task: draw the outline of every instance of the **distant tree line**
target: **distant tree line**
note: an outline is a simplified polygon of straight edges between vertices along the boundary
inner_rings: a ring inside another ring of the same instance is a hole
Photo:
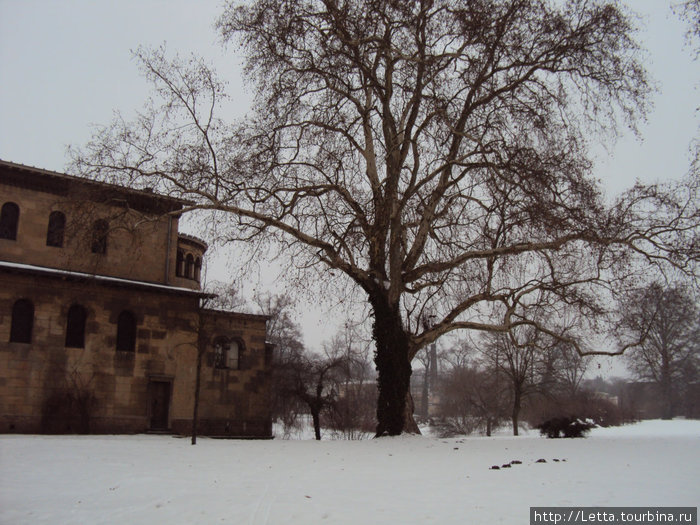
[[[590,369],[591,357],[579,355],[574,348],[554,339],[548,341],[541,333],[529,332],[519,339],[513,335],[489,334],[472,341],[463,340],[440,354],[443,370],[436,393],[437,409],[431,421],[441,435],[452,435],[479,432],[489,435],[496,428],[509,424],[516,436],[522,420],[534,426],[554,417],[576,417],[593,420],[601,426],[615,425],[640,417],[657,417],[692,416],[696,412],[700,365],[700,316],[697,302],[688,286],[653,284],[629,292],[618,329],[621,342],[638,341],[622,357],[632,375],[630,379],[585,379],[585,373]]]
[[[565,418],[592,421],[601,426],[617,425],[643,417],[669,417],[692,414],[693,399],[697,394],[700,365],[700,319],[697,302],[691,288],[679,284],[663,286],[657,282],[628,293],[618,331],[619,343],[639,342],[620,357],[632,375],[631,379],[590,377],[593,356],[580,356],[574,346],[527,327],[505,334],[488,333],[442,345],[428,345],[415,358],[422,366],[414,376],[415,412],[420,422],[431,427],[438,435],[445,436],[479,433],[489,436],[498,429],[508,428],[516,436],[524,424],[532,428],[545,422]],[[294,300],[287,294],[258,294],[253,298],[254,309],[268,315],[268,341],[274,345],[272,375],[272,405],[279,435],[287,436],[312,426],[315,438],[357,439],[370,437],[376,425],[376,373],[372,366],[370,337],[362,332],[361,325],[348,322],[316,353],[305,346],[301,329],[295,321]],[[219,289],[219,301],[225,301],[225,307],[250,308],[234,289]]]

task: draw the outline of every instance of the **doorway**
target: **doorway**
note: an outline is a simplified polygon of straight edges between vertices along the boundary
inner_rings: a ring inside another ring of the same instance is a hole
[[[169,409],[170,401],[171,383],[167,381],[152,381],[149,383],[150,397],[150,430],[167,430],[169,427]]]

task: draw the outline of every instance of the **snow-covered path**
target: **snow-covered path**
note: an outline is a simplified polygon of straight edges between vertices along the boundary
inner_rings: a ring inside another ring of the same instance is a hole
[[[249,524],[455,524],[528,523],[530,506],[697,506],[700,501],[700,421],[652,421],[630,426],[596,430],[586,439],[548,440],[537,436],[448,439],[405,437],[365,441],[233,441],[202,439],[193,447],[188,440],[161,436],[0,436],[0,524],[147,524],[156,523]],[[490,465],[500,465],[514,460],[523,462],[507,469],[489,470]]]

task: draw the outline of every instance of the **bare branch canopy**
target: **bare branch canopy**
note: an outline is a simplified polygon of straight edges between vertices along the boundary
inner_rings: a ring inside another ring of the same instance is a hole
[[[379,373],[378,434],[402,432],[411,360],[421,347],[456,329],[503,331],[525,323],[576,344],[582,353],[596,351],[581,334],[601,327],[615,293],[651,267],[675,270],[696,278],[698,255],[698,173],[670,186],[636,186],[608,204],[592,172],[591,137],[613,139],[620,126],[634,126],[648,111],[650,89],[629,13],[616,1],[482,0],[302,0],[259,0],[241,5],[229,4],[218,21],[218,30],[226,43],[239,46],[246,61],[244,74],[256,97],[251,114],[242,121],[228,124],[216,115],[225,97],[225,86],[201,60],[167,59],[163,49],[137,51],[146,76],[154,84],[156,99],[131,123],[118,118],[84,147],[73,152],[77,173],[149,186],[193,202],[192,207],[230,213],[227,239],[278,244],[303,267],[325,266],[342,272],[365,292],[375,319],[376,363]],[[558,325],[556,312],[563,308],[575,309],[583,323],[578,333]],[[421,322],[428,311],[437,317],[429,326]],[[529,315],[547,309],[547,321]]]

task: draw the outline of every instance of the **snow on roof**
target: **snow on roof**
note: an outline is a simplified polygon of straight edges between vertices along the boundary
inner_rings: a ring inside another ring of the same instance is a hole
[[[107,284],[126,286],[133,286],[166,292],[197,295],[201,296],[210,295],[200,291],[187,288],[121,278],[52,268],[28,264],[0,261],[0,268],[38,273],[59,277],[75,279],[95,280]]]

